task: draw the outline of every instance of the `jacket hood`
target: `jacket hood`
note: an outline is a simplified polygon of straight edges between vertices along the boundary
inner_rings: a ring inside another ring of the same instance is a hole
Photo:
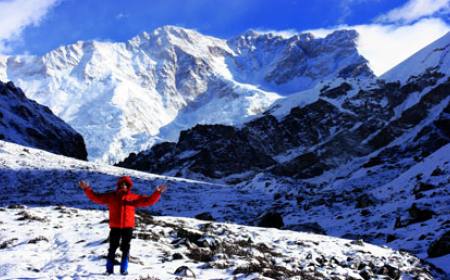
[[[119,178],[116,185],[118,190],[118,187],[119,189],[120,184],[125,183],[129,186],[129,191],[133,186],[133,182],[130,176],[123,176]]]

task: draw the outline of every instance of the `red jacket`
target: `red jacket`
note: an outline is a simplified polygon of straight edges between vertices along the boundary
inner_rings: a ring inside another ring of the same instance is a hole
[[[161,194],[159,191],[155,191],[152,195],[148,196],[139,195],[131,192],[130,190],[133,184],[132,179],[128,176],[120,177],[116,185],[118,186],[125,181],[131,187],[127,188],[127,193],[122,193],[117,190],[111,192],[100,194],[93,192],[92,188],[85,189],[85,193],[88,198],[95,203],[108,205],[109,210],[109,224],[110,228],[135,228],[135,207],[144,207],[154,205],[160,198]]]

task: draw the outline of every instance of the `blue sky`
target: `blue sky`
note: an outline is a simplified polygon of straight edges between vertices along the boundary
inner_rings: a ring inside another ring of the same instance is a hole
[[[450,30],[450,0],[145,0],[38,0],[0,0],[0,54],[32,54],[41,55],[61,45],[70,44],[80,40],[92,40],[125,41],[144,31],[150,31],[162,25],[175,25],[195,29],[201,33],[227,39],[250,29],[295,33],[308,30],[319,36],[339,28],[356,28],[361,35],[361,51],[373,65],[377,72],[386,71],[393,58],[387,57],[390,51],[395,58],[408,55],[441,36]],[[385,45],[385,50],[370,45]]]

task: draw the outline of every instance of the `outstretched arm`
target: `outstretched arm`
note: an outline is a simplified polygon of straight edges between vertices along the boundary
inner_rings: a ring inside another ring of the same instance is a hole
[[[126,204],[129,205],[137,207],[145,207],[154,205],[160,198],[162,193],[166,191],[167,190],[167,186],[163,185],[159,185],[151,196],[139,196],[137,199],[126,201]]]
[[[80,181],[79,184],[80,188],[84,191],[85,195],[92,201],[95,203],[100,204],[106,204],[109,202],[109,198],[110,196],[108,193],[104,194],[99,194],[95,193],[92,189],[86,182],[82,181]]]

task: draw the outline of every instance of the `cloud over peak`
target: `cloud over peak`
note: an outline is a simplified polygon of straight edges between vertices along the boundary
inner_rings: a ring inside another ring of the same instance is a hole
[[[433,16],[440,13],[445,14],[450,14],[450,0],[410,0],[405,4],[388,12],[385,14],[379,16],[376,20],[378,22],[398,22],[409,23],[424,17]]]
[[[0,1],[0,53],[4,53],[9,51],[8,45],[15,41],[20,41],[23,30],[30,25],[35,26],[39,25],[42,20],[51,8],[58,4],[61,0],[41,0],[37,1],[31,0],[9,0],[9,1]]]

